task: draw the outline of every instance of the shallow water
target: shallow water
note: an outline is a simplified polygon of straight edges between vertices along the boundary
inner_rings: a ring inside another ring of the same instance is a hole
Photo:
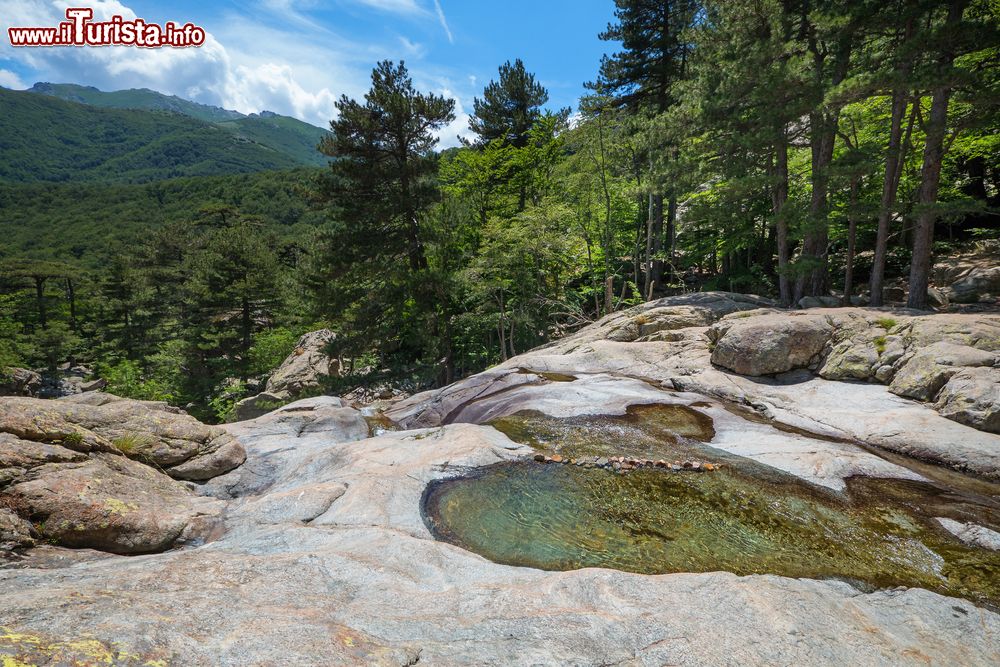
[[[645,573],[728,571],[738,574],[769,573],[793,577],[846,579],[865,589],[913,585],[995,606],[1000,604],[1000,553],[964,545],[932,519],[940,515],[1000,529],[1000,486],[988,482],[950,478],[953,484],[860,478],[849,480],[846,493],[833,493],[752,461],[720,452],[698,441],[711,438],[709,418],[684,406],[648,406],[632,409],[627,416],[560,419],[521,413],[494,424],[509,436],[543,451],[576,457],[586,455],[658,458],[696,457],[725,463],[720,470],[699,473],[643,468],[621,474],[602,469],[530,462],[503,463],[479,469],[469,476],[436,482],[424,494],[425,519],[436,536],[502,563],[558,570],[598,566]]]

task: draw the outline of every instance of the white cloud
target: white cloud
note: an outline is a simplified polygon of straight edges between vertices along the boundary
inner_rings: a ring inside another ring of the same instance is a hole
[[[21,90],[29,87],[25,84],[24,84],[17,74],[5,69],[0,69],[0,87],[17,90]]]
[[[369,88],[371,67],[380,59],[399,59],[403,50],[419,90],[445,91],[449,97],[460,98],[448,91],[455,88],[446,77],[436,76],[419,67],[414,69],[411,61],[420,61],[426,50],[423,45],[400,36],[399,41],[382,44],[356,41],[322,28],[316,30],[304,29],[297,18],[283,28],[233,12],[222,17],[200,48],[174,49],[140,49],[130,47],[15,49],[0,38],[0,67],[4,60],[18,63],[17,71],[28,71],[35,80],[84,84],[107,90],[144,87],[244,113],[270,110],[325,127],[335,115],[334,102],[343,94],[359,100]],[[44,1],[0,0],[0,13],[6,26],[53,26],[64,19],[65,8],[79,3],[75,0]],[[91,0],[84,5],[94,7],[95,19],[117,15],[135,19],[135,12],[117,0]],[[310,7],[312,0],[260,0],[259,6],[274,12],[290,12],[298,16]],[[402,13],[424,12],[414,0],[354,0],[369,6]],[[467,134],[467,118],[459,101],[456,121],[440,133],[443,147],[457,145],[456,134]],[[0,68],[0,85],[24,88],[26,75]],[[145,16],[149,21],[188,20],[185,16]]]
[[[417,4],[415,0],[355,0],[360,4],[382,11],[393,13],[413,15],[417,15],[427,13],[424,9]]]
[[[440,0],[434,0],[435,10],[439,21],[448,39],[449,43],[454,43],[454,39],[448,24],[443,10],[441,5]]]
[[[407,56],[418,59],[422,58],[426,53],[425,47],[419,43],[411,41],[405,37],[401,36],[400,35],[399,40],[402,47]]]
[[[471,139],[475,136],[470,130],[468,125],[470,116],[465,111],[461,101],[451,90],[444,88],[435,92],[455,101],[455,107],[454,111],[455,119],[435,134],[439,140],[438,148],[442,149],[461,145],[460,137],[467,139]]]

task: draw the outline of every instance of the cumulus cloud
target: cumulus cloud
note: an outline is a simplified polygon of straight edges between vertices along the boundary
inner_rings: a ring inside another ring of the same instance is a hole
[[[0,87],[11,89],[20,90],[27,87],[16,73],[10,71],[5,69],[0,69]]]
[[[0,86],[25,88],[26,71],[36,80],[79,83],[107,90],[143,87],[244,113],[269,110],[324,127],[336,114],[334,103],[343,93],[356,99],[362,97],[369,87],[372,64],[384,58],[399,58],[401,49],[408,61],[421,59],[426,51],[423,45],[399,36],[399,43],[377,44],[358,42],[325,28],[304,29],[302,23],[312,23],[305,13],[313,0],[260,0],[257,6],[290,19],[282,28],[280,22],[261,23],[239,13],[230,13],[209,32],[203,47],[182,49],[141,49],[128,47],[16,49],[0,38],[0,67],[6,60],[18,66],[0,69]],[[54,26],[65,19],[65,8],[79,4],[76,0],[0,0],[0,14],[8,26]],[[118,0],[91,0],[86,4],[94,9],[95,20],[108,19],[115,14],[133,20],[137,13]],[[414,0],[354,0],[370,7],[402,14],[429,14]],[[467,116],[458,104],[459,118],[441,133],[442,146],[457,145],[456,135],[467,131]],[[440,91],[450,87],[446,80],[423,80],[413,72],[420,89]],[[188,21],[189,17],[165,14],[143,18],[159,21]]]
[[[436,136],[439,140],[438,148],[447,148],[461,145],[461,138],[471,140],[475,136],[469,128],[469,115],[465,110],[461,101],[450,89],[444,88],[435,92],[455,101],[455,107],[454,111],[455,119],[436,133]]]

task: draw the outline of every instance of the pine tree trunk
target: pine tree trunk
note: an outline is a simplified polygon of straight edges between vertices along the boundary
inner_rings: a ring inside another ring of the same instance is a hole
[[[34,276],[36,295],[36,301],[39,324],[42,329],[48,328],[44,289],[46,278],[43,276]]]
[[[829,239],[829,231],[827,213],[828,168],[833,156],[838,114],[819,111],[811,114],[810,121],[813,128],[811,140],[812,156],[811,162],[812,176],[812,184],[809,211],[809,227],[803,239],[802,258],[812,261],[813,265],[799,277],[796,283],[795,298],[796,302],[804,296],[818,296],[825,295],[827,291],[827,250]]]
[[[653,239],[652,229],[652,225],[654,205],[654,198],[651,193],[648,197],[648,202],[647,213],[645,223],[645,239],[644,270],[643,299],[649,299],[650,298],[653,279],[652,274]]]
[[[913,248],[909,281],[909,292],[907,306],[911,308],[922,309],[926,308],[928,287],[934,231],[937,214],[933,207],[936,202],[944,149],[943,143],[946,128],[949,91],[942,87],[934,90],[927,131],[918,201],[919,210],[913,230]]]
[[[605,276],[604,285],[604,314],[610,314],[614,309],[614,276],[609,274]]]
[[[870,283],[870,304],[877,307],[883,305],[884,272],[888,246],[889,227],[896,196],[898,181],[895,174],[899,166],[900,143],[902,134],[902,118],[905,113],[907,99],[904,91],[898,90],[893,95],[891,118],[891,123],[878,223],[875,251]]]
[[[908,308],[925,309],[927,305],[927,293],[931,263],[934,228],[938,215],[935,209],[945,148],[944,142],[947,129],[948,109],[951,87],[948,83],[942,83],[933,89],[931,108],[926,130],[926,135],[918,203],[919,210],[914,228],[913,249],[910,271],[908,302]],[[965,0],[958,0],[950,3],[947,23],[952,26],[960,21],[966,5]],[[954,58],[954,54],[946,49],[940,60],[942,66],[950,65]]]
[[[650,259],[650,271],[649,286],[647,290],[647,300],[652,299],[654,293],[661,288],[663,272],[663,260],[659,257],[663,248],[663,196],[658,194],[651,197],[651,212],[648,229],[650,238],[647,242],[648,255]]]
[[[848,244],[845,271],[843,305],[850,305],[850,300],[854,287],[854,264],[856,248],[857,209],[860,186],[860,177],[854,177],[851,181],[850,199],[848,221]]]
[[[677,232],[676,225],[677,209],[678,203],[675,195],[671,195],[668,200],[667,219],[667,227],[666,242],[669,260],[669,278],[671,283],[677,282],[676,265],[676,240]]]
[[[244,295],[241,304],[241,349],[240,378],[243,383],[247,383],[249,366],[248,362],[250,349],[252,344],[252,322],[251,318],[252,314],[249,299]]]
[[[776,222],[776,237],[778,260],[778,277],[781,306],[787,307],[791,305],[792,298],[790,281],[788,272],[789,268],[790,256],[788,238],[788,222],[783,210],[788,198],[788,149],[787,138],[782,129],[782,135],[776,146],[775,165],[775,183],[772,193],[772,208]]]
[[[77,332],[77,318],[76,311],[75,286],[72,278],[67,276],[65,280],[66,286],[66,291],[69,305],[70,327],[71,331]]]
[[[901,153],[902,121],[907,105],[907,91],[900,88],[895,88],[892,100],[890,132],[888,142],[882,195],[880,204],[875,251],[870,282],[870,305],[875,306],[883,306],[883,297],[884,274],[888,245],[889,227],[898,189],[898,173],[901,169]],[[895,70],[900,81],[904,79],[910,68],[910,61],[901,59]],[[907,23],[902,44],[909,39],[912,33],[913,23],[912,19]]]

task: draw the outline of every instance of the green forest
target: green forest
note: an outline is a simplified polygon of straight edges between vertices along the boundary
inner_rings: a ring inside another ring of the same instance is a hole
[[[475,102],[469,126],[476,137],[458,148],[438,150],[437,134],[455,118],[454,101],[416,88],[403,62],[379,62],[363,99],[342,98],[318,150],[329,165],[309,168],[253,143],[233,143],[227,131],[161,112],[93,108],[52,99],[58,108],[24,108],[0,90],[0,102],[22,115],[0,120],[4,158],[0,173],[0,366],[53,367],[67,361],[92,365],[117,395],[168,401],[216,422],[290,351],[298,334],[324,326],[336,331],[335,353],[349,370],[330,391],[389,382],[411,391],[448,383],[568,333],[613,311],[669,294],[714,289],[762,294],[789,308],[818,295],[880,306],[890,281],[908,285],[908,307],[926,309],[932,259],[975,240],[1000,238],[1000,4],[994,0],[907,1],[719,0],[616,0],[613,20],[601,36],[609,45],[576,109],[551,109],[546,91],[521,59],[504,62]],[[89,114],[85,125],[100,128],[100,145],[68,118],[65,133],[27,132],[43,114]],[[121,133],[123,113],[142,133]],[[173,163],[173,154],[201,156],[198,160]]]

